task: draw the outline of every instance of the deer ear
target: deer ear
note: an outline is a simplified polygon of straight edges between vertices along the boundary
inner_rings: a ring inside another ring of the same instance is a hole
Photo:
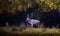
[[[6,27],[10,26],[9,25],[7,21],[6,23]]]

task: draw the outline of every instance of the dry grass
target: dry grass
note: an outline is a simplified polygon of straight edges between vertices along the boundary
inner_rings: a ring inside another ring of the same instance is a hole
[[[23,34],[27,34],[25,35],[30,34],[41,34],[39,35],[46,34],[60,34],[60,29],[52,28],[53,29],[49,28],[30,28],[22,29],[22,31],[11,31],[14,29],[11,27],[0,27],[0,31],[1,33],[4,32],[2,33],[6,32],[5,33],[10,35],[15,34],[19,34],[17,35]]]

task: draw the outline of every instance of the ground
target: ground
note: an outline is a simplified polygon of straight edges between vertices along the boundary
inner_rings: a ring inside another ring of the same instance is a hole
[[[53,36],[60,36],[60,29],[52,28],[30,28],[22,29],[22,31],[18,30],[20,31],[11,31],[14,29],[11,27],[0,27],[0,31],[1,35],[10,36],[44,36],[42,35],[46,36],[50,36],[48,35]]]

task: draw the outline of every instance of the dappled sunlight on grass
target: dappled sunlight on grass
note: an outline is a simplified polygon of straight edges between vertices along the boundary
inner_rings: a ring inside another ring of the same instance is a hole
[[[60,29],[54,28],[32,28],[20,29],[23,31],[17,30],[19,31],[13,31],[13,28],[11,27],[0,27],[1,31],[0,29],[0,33],[10,36],[11,36],[15,35],[13,36],[17,35],[15,36],[20,35],[18,36],[22,35],[25,36],[25,35],[29,36],[27,35],[33,35],[31,36],[35,35],[33,36],[42,35],[49,35],[47,36],[52,35],[53,36],[53,33],[55,35],[59,35],[60,33]]]
[[[47,33],[45,34],[49,33],[53,33],[51,34],[58,33],[60,34],[59,30],[60,32],[60,29],[56,29],[52,28],[53,29],[49,28],[51,29],[47,28],[43,29],[45,28],[30,28],[22,29],[22,31],[11,31],[14,29],[10,27],[3,27],[1,28],[0,26],[1,31],[0,29],[0,32],[9,32],[17,34],[24,34],[22,33],[26,34],[30,34],[28,33],[33,34],[38,34],[45,33],[43,34]]]

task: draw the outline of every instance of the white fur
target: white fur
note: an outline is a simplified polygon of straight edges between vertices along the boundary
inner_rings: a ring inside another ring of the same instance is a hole
[[[31,19],[27,18],[28,23],[32,24],[31,25],[32,28],[34,24],[38,24],[37,25],[41,22],[40,21],[35,19]]]

